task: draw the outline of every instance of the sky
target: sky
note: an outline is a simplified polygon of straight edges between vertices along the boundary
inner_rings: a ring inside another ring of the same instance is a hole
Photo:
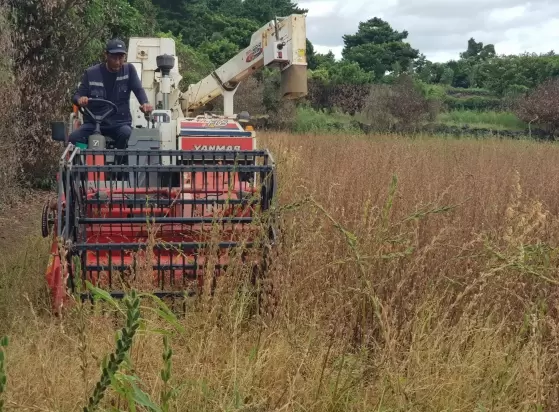
[[[307,20],[307,37],[313,44],[317,52],[325,53],[330,50],[340,59],[343,46],[342,35],[353,34],[357,31],[359,22],[375,17],[382,18],[398,31],[408,30],[409,34],[407,41],[432,61],[441,62],[459,58],[459,53],[467,49],[467,40],[472,37],[479,42],[495,44],[497,54],[515,54],[526,52],[544,53],[553,50],[559,53],[559,0],[381,0],[305,0],[297,3],[299,7],[308,9]]]

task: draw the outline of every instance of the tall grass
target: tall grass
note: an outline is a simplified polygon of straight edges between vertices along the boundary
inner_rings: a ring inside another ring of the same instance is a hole
[[[351,136],[260,134],[260,146],[270,146],[279,162],[282,238],[267,279],[274,287],[267,301],[268,312],[251,318],[247,295],[226,291],[202,304],[193,304],[174,329],[142,308],[141,333],[137,334],[125,362],[99,405],[128,411],[127,399],[150,400],[178,411],[461,411],[553,411],[559,409],[558,235],[559,148],[554,145],[515,141],[445,141],[438,139],[407,140],[380,135],[367,139]],[[114,325],[99,312],[81,316],[73,312],[58,321],[40,313],[40,273],[25,271],[34,278],[21,284],[30,298],[26,305],[15,305],[6,332],[10,338],[5,364],[8,381],[3,394],[7,410],[82,410],[101,375],[103,356],[114,351]],[[22,261],[15,261],[0,277],[20,283]],[[4,309],[21,301],[21,292],[14,288],[4,297]],[[154,331],[167,331],[166,344]]]
[[[463,110],[454,110],[440,114],[438,120],[443,123],[461,126],[468,125],[471,127],[482,127],[496,129],[525,130],[526,124],[516,117],[513,113],[498,111],[485,111]]]

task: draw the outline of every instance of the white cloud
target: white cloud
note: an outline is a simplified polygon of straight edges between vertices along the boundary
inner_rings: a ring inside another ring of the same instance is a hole
[[[524,5],[518,5],[520,6],[511,7],[502,9],[502,8],[491,10],[488,16],[488,19],[497,23],[503,23],[522,19],[523,16],[526,11],[527,7]]]
[[[337,59],[341,59],[343,46],[338,46],[330,47],[326,46],[316,45],[313,44],[316,53],[327,54],[330,50],[335,55]]]
[[[525,52],[544,53],[559,47],[559,0],[421,0],[386,0],[380,3],[367,0],[308,0],[298,5],[310,10],[307,16],[307,36],[318,52],[324,53],[330,50],[340,59],[343,46],[342,35],[357,32],[359,22],[375,17],[379,17],[389,22],[393,28],[400,31],[405,30],[409,31],[408,42],[433,61],[445,61],[458,58],[460,53],[466,49],[468,38],[473,37],[480,42],[494,44],[498,54],[515,54]]]
[[[336,0],[326,1],[320,0],[322,1],[318,1],[311,3],[299,3],[298,6],[305,9],[312,10],[312,17],[319,17],[328,16],[333,13],[338,2]]]

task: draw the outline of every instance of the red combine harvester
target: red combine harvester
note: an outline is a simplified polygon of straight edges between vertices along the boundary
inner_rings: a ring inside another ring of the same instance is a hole
[[[277,180],[273,157],[267,149],[257,149],[255,135],[251,126],[240,125],[250,119],[246,112],[238,115],[233,114],[233,96],[240,82],[261,67],[276,67],[281,69],[283,98],[296,98],[306,95],[305,16],[293,15],[272,21],[253,34],[251,45],[183,94],[177,87],[181,79],[175,60],[175,44],[171,38],[131,38],[128,61],[136,65],[149,98],[160,103],[148,119],[140,113],[136,99],[132,97],[134,127],[126,150],[114,150],[114,143],[100,133],[100,124],[116,107],[109,101],[94,99],[109,106],[109,110],[101,115],[88,112],[97,122],[97,130],[89,139],[87,148],[69,144],[61,157],[58,178],[58,200],[56,206],[45,204],[42,223],[43,236],[52,236],[51,256],[46,275],[56,313],[61,309],[69,294],[79,294],[83,300],[89,296],[82,283],[86,280],[108,291],[112,296],[121,297],[129,282],[142,282],[158,297],[179,296],[199,293],[207,277],[218,278],[234,263],[232,257],[238,251],[251,268],[261,265],[265,244],[275,239],[273,225],[264,218],[275,200]],[[221,94],[224,98],[224,115],[203,113],[205,105]],[[66,122],[54,122],[53,140],[65,140]],[[68,130],[79,125],[85,107],[71,114]]]

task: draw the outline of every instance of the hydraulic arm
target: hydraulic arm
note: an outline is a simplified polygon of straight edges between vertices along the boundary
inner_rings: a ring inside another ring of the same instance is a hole
[[[234,114],[233,97],[240,83],[254,72],[264,67],[275,67],[281,71],[281,93],[283,98],[292,99],[301,97],[307,94],[306,29],[305,15],[294,14],[287,17],[275,19],[269,22],[253,34],[249,46],[199,82],[191,85],[183,96],[181,106],[185,115],[188,116],[220,95],[224,95],[224,116],[230,116]]]
[[[182,77],[179,71],[180,62],[177,58],[174,40],[167,38],[149,38],[131,37],[128,55],[128,61],[135,65],[141,77],[142,84],[150,100],[161,106],[162,110],[169,110],[172,119],[191,118],[204,112],[208,103],[223,94],[224,100],[224,116],[228,117],[234,115],[233,101],[234,95],[240,83],[256,71],[265,67],[279,69],[281,73],[281,98],[286,99],[296,99],[307,95],[306,16],[301,14],[293,14],[286,17],[279,17],[270,21],[254,32],[249,45],[235,56],[195,84],[191,84],[184,93],[178,88]],[[132,96],[131,105],[134,115],[134,124],[145,128],[147,125],[136,101]]]

